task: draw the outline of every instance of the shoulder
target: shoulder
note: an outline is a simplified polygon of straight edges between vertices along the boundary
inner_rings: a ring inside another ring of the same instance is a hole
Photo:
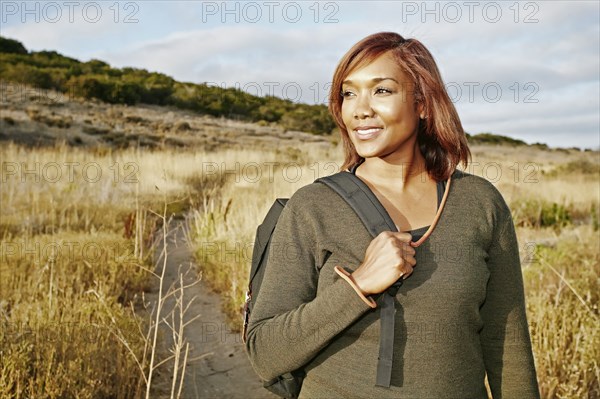
[[[325,184],[318,182],[313,182],[297,189],[289,199],[284,210],[293,223],[300,225],[304,228],[313,230],[313,234],[319,235],[326,235],[343,230],[343,225],[356,223],[357,216],[350,205],[337,193]]]
[[[479,214],[486,217],[490,223],[495,224],[512,218],[510,209],[504,197],[497,187],[490,181],[486,178],[456,169],[452,176],[451,187],[451,191],[455,194],[454,198],[458,200],[461,206],[471,209],[474,215]]]
[[[330,213],[332,209],[336,209],[340,203],[344,203],[340,196],[324,184],[316,182],[313,182],[298,189],[290,198],[286,206],[296,213],[309,213],[313,214],[317,213],[326,212]]]

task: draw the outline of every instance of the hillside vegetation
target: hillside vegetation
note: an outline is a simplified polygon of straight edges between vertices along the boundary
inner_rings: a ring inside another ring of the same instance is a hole
[[[203,84],[179,82],[164,74],[137,68],[114,68],[102,61],[94,59],[87,62],[81,62],[53,51],[28,52],[22,44],[14,40],[0,37],[0,74],[3,80],[30,85],[40,89],[51,89],[72,96],[78,96],[88,99],[97,99],[110,104],[148,104],[173,106],[181,109],[194,111],[202,114],[265,124],[274,123],[288,130],[302,131],[317,134],[329,134],[335,126],[324,105],[299,104],[272,96],[258,97],[235,88],[224,88]]]

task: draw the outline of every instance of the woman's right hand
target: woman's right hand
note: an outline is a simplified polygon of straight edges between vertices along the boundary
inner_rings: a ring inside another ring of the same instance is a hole
[[[381,233],[372,240],[366,251],[364,261],[352,274],[352,278],[364,295],[378,294],[383,292],[393,284],[401,277],[405,279],[411,274],[416,263],[415,257],[415,250],[410,244],[412,237],[410,233],[385,231]]]

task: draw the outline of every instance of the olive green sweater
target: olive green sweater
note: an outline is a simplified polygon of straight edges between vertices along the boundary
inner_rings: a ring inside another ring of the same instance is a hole
[[[299,398],[461,398],[487,398],[484,382],[486,372],[494,398],[517,399],[540,398],[527,321],[522,274],[517,240],[510,210],[499,191],[486,179],[457,170],[452,176],[449,192],[439,219],[432,232],[416,250],[416,266],[397,293],[394,355],[390,390],[375,385],[380,329],[380,298],[376,296],[378,307],[372,310],[350,285],[333,270],[336,264],[351,273],[360,265],[372,238],[358,217],[342,198],[325,185],[315,183],[299,188],[289,200],[274,231],[261,290],[249,321],[246,349],[254,369],[265,381],[303,366],[307,373]]]

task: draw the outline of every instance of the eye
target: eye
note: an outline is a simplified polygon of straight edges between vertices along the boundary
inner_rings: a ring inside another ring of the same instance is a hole
[[[348,97],[354,94],[350,91],[346,90],[341,90],[340,93],[341,96],[344,97]]]
[[[391,94],[392,92],[393,91],[389,89],[384,87],[377,87],[375,91],[376,95],[378,93]]]

